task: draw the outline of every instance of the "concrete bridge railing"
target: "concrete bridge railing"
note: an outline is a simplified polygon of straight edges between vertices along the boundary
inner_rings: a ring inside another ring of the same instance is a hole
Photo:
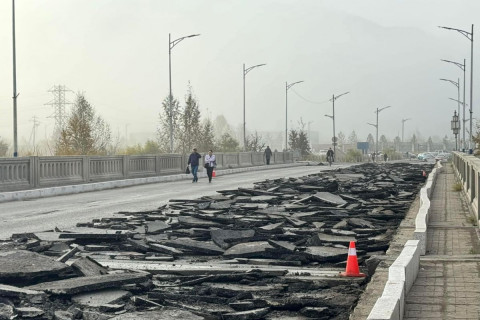
[[[479,197],[480,185],[480,159],[472,155],[468,155],[463,153],[457,152],[453,152],[453,166],[455,173],[457,177],[461,182],[463,191],[475,215],[478,224],[479,219],[480,195]]]
[[[8,158],[0,159],[0,192],[24,190],[41,188],[128,179],[153,177],[167,175],[184,173],[188,160],[188,155],[172,154],[164,154],[160,155],[147,155],[129,156],[125,155],[115,156],[68,156]],[[265,165],[265,158],[263,152],[243,152],[239,153],[216,153],[217,170]],[[271,160],[272,164],[292,163],[294,161],[292,152],[273,152]]]
[[[368,317],[367,320],[399,320],[403,319],[405,306],[405,298],[412,287],[418,275],[420,263],[420,256],[426,254],[427,232],[427,228],[430,210],[430,201],[437,176],[442,168],[441,163],[437,164],[428,177],[424,187],[420,191],[420,206],[416,216],[415,224],[414,239],[408,240],[400,254],[388,269],[388,278],[381,297],[377,300]]]

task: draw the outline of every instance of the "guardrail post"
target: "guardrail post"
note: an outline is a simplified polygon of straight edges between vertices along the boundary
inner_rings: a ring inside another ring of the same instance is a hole
[[[123,172],[123,178],[126,179],[128,178],[129,170],[128,166],[129,162],[129,157],[128,155],[124,155],[122,158]]]
[[[40,185],[40,175],[39,160],[38,156],[34,156],[30,157],[30,165],[29,163],[30,169],[30,180],[31,178],[30,185],[33,187],[39,187]]]
[[[83,181],[88,183],[90,180],[90,158],[87,156],[82,156],[82,175]]]

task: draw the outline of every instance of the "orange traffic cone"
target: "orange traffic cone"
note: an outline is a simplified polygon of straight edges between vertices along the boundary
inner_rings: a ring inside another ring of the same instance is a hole
[[[212,177],[216,177],[216,173],[215,170],[213,170],[212,175]]]
[[[354,241],[350,241],[347,260],[346,271],[340,273],[341,276],[352,277],[363,277],[367,276],[363,273],[360,273],[358,263],[356,250],[355,243]]]

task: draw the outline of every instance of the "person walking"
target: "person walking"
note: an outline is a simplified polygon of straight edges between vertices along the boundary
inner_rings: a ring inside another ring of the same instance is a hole
[[[326,156],[327,160],[331,166],[332,161],[333,163],[334,161],[334,153],[332,149],[330,147],[329,150],[327,152]]]
[[[270,160],[272,153],[272,151],[268,145],[266,149],[265,149],[264,153],[266,160],[266,164],[268,165],[270,164]]]
[[[387,153],[384,153],[383,158],[384,156],[384,161],[387,162],[388,158],[388,157]]]
[[[210,184],[212,180],[213,171],[216,166],[216,158],[212,150],[209,150],[207,155],[205,157],[205,165],[204,165],[207,171],[207,174],[209,181]]]
[[[190,154],[187,165],[190,165],[191,167],[191,172],[193,176],[192,184],[193,183],[198,182],[198,178],[197,173],[198,172],[199,160],[202,156],[198,153],[196,148],[194,148],[192,153]]]

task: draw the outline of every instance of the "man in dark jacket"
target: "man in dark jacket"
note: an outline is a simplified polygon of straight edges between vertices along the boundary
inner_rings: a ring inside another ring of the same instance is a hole
[[[193,180],[192,183],[197,182],[198,182],[198,180],[197,173],[199,164],[199,160],[202,156],[198,153],[196,148],[194,148],[192,153],[190,155],[188,161],[188,165],[192,166],[191,167],[191,172],[193,176]]]
[[[270,160],[272,153],[272,152],[269,146],[268,145],[264,152],[266,160],[266,164],[268,165],[270,164]]]

